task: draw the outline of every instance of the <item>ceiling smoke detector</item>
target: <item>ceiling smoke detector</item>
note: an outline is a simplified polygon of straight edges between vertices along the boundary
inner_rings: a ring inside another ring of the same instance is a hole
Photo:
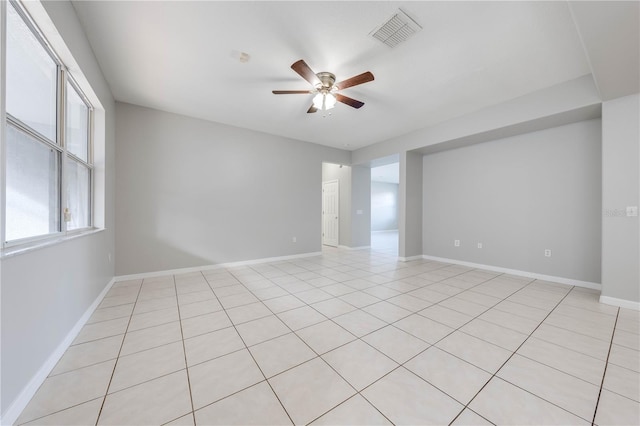
[[[388,20],[383,24],[375,29],[370,34],[371,36],[388,46],[392,48],[405,41],[411,36],[423,28],[403,11],[399,8],[398,11]]]

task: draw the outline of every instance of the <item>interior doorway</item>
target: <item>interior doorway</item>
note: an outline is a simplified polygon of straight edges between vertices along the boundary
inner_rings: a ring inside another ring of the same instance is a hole
[[[399,163],[396,162],[371,168],[371,246],[372,250],[381,251],[391,254],[398,254],[398,216]]]
[[[322,244],[335,247],[338,247],[339,243],[339,180],[333,180],[322,183]]]

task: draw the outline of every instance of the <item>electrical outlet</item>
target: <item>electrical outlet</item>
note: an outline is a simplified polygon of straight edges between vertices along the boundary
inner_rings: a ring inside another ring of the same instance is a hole
[[[629,217],[637,217],[638,215],[638,206],[627,206],[626,209],[626,216]]]
[[[297,238],[295,237],[296,236],[292,237],[292,243],[296,243],[297,242]]]
[[[483,248],[483,244],[481,243],[477,243],[477,247],[478,249],[482,249]]]
[[[454,245],[455,247],[459,247],[460,245],[460,240],[454,240]]]
[[[547,257],[552,257],[552,253],[551,249],[545,249],[544,252],[544,256]]]

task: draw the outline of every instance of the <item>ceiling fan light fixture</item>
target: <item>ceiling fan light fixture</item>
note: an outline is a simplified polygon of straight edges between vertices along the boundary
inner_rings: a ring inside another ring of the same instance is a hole
[[[313,99],[313,106],[317,109],[322,109],[322,108],[324,101],[324,95],[321,93],[319,93],[315,95]]]
[[[313,105],[316,109],[321,110],[328,110],[334,108],[337,101],[335,96],[331,93],[327,93],[319,92],[313,99]]]
[[[334,105],[335,107],[337,101],[335,96],[331,93],[330,93],[325,96],[325,108],[326,110],[334,108]]]

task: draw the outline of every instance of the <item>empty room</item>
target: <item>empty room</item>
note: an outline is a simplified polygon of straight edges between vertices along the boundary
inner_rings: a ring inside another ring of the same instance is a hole
[[[638,425],[640,419],[640,1],[163,1],[6,0],[0,3],[0,425]]]

